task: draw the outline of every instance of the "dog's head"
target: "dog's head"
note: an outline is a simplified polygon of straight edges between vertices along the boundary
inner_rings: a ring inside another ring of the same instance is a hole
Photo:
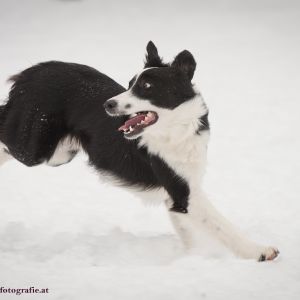
[[[196,94],[191,83],[194,73],[196,67],[196,63],[190,51],[184,50],[177,55],[172,63],[166,64],[162,61],[154,44],[150,41],[147,46],[147,51],[145,65],[143,70],[132,78],[127,91],[112,98],[106,101],[104,105],[106,112],[111,116],[117,116],[124,115],[128,116],[128,120],[118,129],[124,132],[124,136],[129,139],[134,139],[142,135],[143,132],[159,128],[161,129],[160,123],[167,127],[170,114],[179,107],[194,98]]]

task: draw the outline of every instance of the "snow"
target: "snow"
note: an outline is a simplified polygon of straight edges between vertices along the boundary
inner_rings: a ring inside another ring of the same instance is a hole
[[[5,99],[10,86],[4,83],[7,77],[37,62],[53,59],[88,64],[106,73],[124,85],[141,68],[146,44],[150,38],[157,44],[160,54],[168,60],[185,48],[193,53],[198,63],[195,80],[209,107],[212,129],[205,188],[218,208],[255,241],[277,246],[282,254],[275,262],[258,263],[254,261],[237,259],[226,251],[209,246],[206,255],[185,254],[174,233],[163,206],[145,205],[126,192],[102,183],[92,169],[86,165],[87,158],[82,154],[70,164],[59,168],[42,167],[28,168],[15,161],[9,162],[0,169],[0,286],[8,288],[50,288],[47,295],[27,295],[0,294],[0,299],[90,299],[244,299],[300,299],[300,263],[299,256],[300,238],[299,131],[300,5],[295,1],[237,1],[110,1],[0,0],[0,99]]]

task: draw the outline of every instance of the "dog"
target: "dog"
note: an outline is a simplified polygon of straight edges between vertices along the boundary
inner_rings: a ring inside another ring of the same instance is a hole
[[[0,107],[0,165],[13,157],[29,167],[45,163],[51,166],[57,166],[70,162],[81,149],[88,154],[90,165],[94,167],[99,174],[114,183],[128,189],[143,199],[157,199],[165,202],[172,222],[182,241],[188,249],[197,248],[197,232],[204,230],[223,243],[239,257],[261,261],[275,259],[280,252],[274,247],[262,246],[248,239],[241,233],[214,208],[200,187],[205,170],[207,149],[210,128],[208,118],[208,108],[192,81],[196,66],[194,56],[187,50],[180,52],[171,63],[165,63],[159,55],[156,46],[150,41],[147,46],[147,50],[144,68],[130,80],[128,90],[104,74],[90,67],[78,64],[53,61],[38,64],[10,78],[13,84],[6,104]]]

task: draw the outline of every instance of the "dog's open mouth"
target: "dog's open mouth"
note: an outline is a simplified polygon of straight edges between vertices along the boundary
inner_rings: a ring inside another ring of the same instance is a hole
[[[147,111],[145,112],[139,112],[133,115],[117,130],[122,131],[123,131],[125,136],[127,137],[131,137],[136,135],[142,132],[145,128],[150,126],[157,122],[158,118],[158,114],[152,111]]]

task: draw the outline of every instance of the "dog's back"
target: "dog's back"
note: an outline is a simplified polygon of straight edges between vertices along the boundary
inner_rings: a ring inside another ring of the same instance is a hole
[[[84,65],[52,61],[36,65],[10,78],[13,83],[6,106],[0,106],[0,139],[3,149],[25,165],[33,166],[47,161],[51,165],[58,165],[70,161],[75,155],[78,148],[75,142],[76,136],[80,134],[80,130],[87,124],[87,120],[96,109],[103,111],[102,106],[105,100],[124,91],[124,88],[108,77],[94,69]],[[64,148],[64,155],[60,152]]]

